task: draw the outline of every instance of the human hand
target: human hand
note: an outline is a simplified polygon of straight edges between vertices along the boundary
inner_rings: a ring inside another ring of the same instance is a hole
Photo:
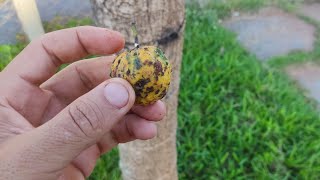
[[[149,106],[134,106],[135,94],[129,83],[122,79],[110,79],[110,66],[115,56],[106,56],[84,61],[76,61],[90,54],[111,55],[124,47],[124,40],[119,33],[102,28],[92,27],[78,27],[49,33],[29,44],[0,74],[0,179],[33,179],[84,179],[90,175],[100,155],[107,152],[119,143],[123,143],[137,139],[145,140],[155,137],[157,129],[154,122],[162,119],[166,113],[165,106],[161,101]],[[66,63],[73,63],[66,68],[55,74],[59,66]]]

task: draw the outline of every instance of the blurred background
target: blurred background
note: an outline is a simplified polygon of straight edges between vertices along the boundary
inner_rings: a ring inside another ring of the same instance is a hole
[[[87,18],[92,17],[92,12],[91,8],[90,1],[86,0],[70,0],[66,1],[60,0],[36,0],[37,9],[39,13],[42,22],[48,22],[56,20],[58,18],[68,19],[77,18]],[[0,24],[0,32],[1,36],[0,41],[1,44],[9,43],[13,43],[17,42],[16,37],[17,33],[24,33],[23,28],[17,14],[15,6],[13,1],[9,0],[0,0],[0,15],[1,19]],[[28,1],[22,2],[21,9],[28,9],[32,8],[32,1],[26,0]],[[17,0],[17,4],[21,3],[21,1]],[[32,13],[29,13],[29,16],[31,16]],[[35,18],[32,19],[35,20]]]
[[[179,179],[320,179],[320,119],[319,115],[320,85],[320,1],[309,0],[186,0],[186,20],[178,112],[179,123],[177,138]],[[34,5],[16,0],[0,0],[0,71],[26,46],[29,41],[45,32],[82,25],[94,25],[93,15],[90,0],[36,0]],[[89,179],[120,179],[120,173],[118,166],[118,150],[116,149],[102,157]]]

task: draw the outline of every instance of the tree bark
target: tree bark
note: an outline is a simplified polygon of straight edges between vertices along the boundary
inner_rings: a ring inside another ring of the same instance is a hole
[[[184,0],[91,0],[97,26],[110,28],[120,32],[126,37],[126,47],[132,48],[134,43],[134,38],[131,32],[131,23],[133,19],[136,21],[139,36],[140,45],[157,45],[163,50],[173,66],[173,71],[171,85],[167,95],[164,99],[167,107],[167,115],[165,119],[157,124],[158,128],[158,134],[156,138],[146,141],[136,141],[119,145],[120,153],[120,167],[122,171],[122,175],[123,179],[134,180],[151,180],[165,179],[172,180],[177,179],[177,162],[176,141],[177,115],[178,95],[180,78],[179,77],[183,43],[183,33],[185,21],[184,4]]]

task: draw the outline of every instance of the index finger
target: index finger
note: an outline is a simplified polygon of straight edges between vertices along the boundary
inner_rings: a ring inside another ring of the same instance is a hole
[[[17,75],[31,83],[38,85],[50,78],[57,70],[58,67],[62,64],[74,62],[88,55],[107,55],[112,54],[122,49],[124,45],[124,40],[120,33],[103,28],[88,26],[84,26],[61,30],[49,33],[30,43],[7,67],[3,72],[12,75]]]

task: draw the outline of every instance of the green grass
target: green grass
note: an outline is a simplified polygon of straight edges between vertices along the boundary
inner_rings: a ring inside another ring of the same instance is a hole
[[[0,71],[16,56],[26,45],[25,43],[19,42],[19,43],[12,45],[0,45]]]
[[[237,42],[233,34],[220,27],[207,18],[208,15],[189,11],[188,22],[197,23],[198,26],[187,24],[185,38],[184,56],[181,77],[181,88],[179,100],[179,122],[178,141],[179,163],[179,175],[181,179],[295,179],[312,179],[320,176],[320,153],[318,149],[320,145],[320,133],[316,131],[320,126],[319,118],[313,102],[306,99],[298,89],[284,76],[271,69],[265,69],[259,61],[252,56],[248,55]]]
[[[108,153],[109,154],[104,155],[98,160],[97,165],[94,170],[90,177],[89,176],[88,180],[116,180],[121,179],[121,173],[119,167],[118,169],[119,160],[118,149],[115,148],[115,149]]]
[[[58,30],[70,27],[74,27],[84,25],[93,25],[94,23],[94,21],[90,18],[76,19],[72,19],[59,16],[58,16],[49,22],[44,22],[43,25],[46,32],[50,32],[56,30]]]
[[[249,55],[237,41],[234,34],[221,27],[217,22],[219,15],[215,15],[217,11],[204,10],[200,11],[188,9],[182,65],[178,115],[179,127],[177,134],[178,161],[179,179],[194,180],[210,179],[318,179],[320,175],[320,119],[314,101],[307,99],[288,78],[271,67],[267,68],[253,56]],[[116,149],[100,159],[90,179],[120,179],[120,172],[118,166],[118,153]],[[9,48],[5,45],[0,52],[4,52],[0,58],[2,67],[18,52],[13,45]],[[302,53],[295,53],[294,57],[306,56]]]

